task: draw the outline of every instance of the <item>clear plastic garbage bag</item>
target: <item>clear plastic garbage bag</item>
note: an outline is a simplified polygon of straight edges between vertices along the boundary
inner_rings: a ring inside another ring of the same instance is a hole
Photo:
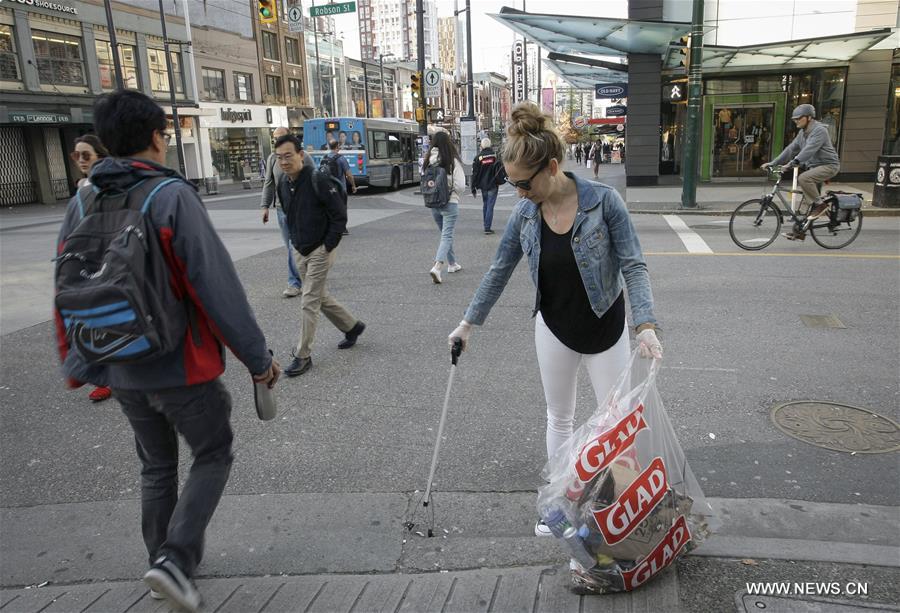
[[[658,574],[687,552],[697,547],[717,525],[716,518],[687,462],[656,388],[659,360],[640,359],[636,348],[616,384],[600,407],[547,462],[541,475],[549,482],[538,490],[538,512],[572,557],[572,585],[582,592],[605,593],[634,590]]]

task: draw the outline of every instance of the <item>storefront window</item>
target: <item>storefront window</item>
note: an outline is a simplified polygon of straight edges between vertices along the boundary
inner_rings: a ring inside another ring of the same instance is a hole
[[[99,67],[101,86],[104,90],[111,90],[116,89],[115,70],[111,48],[111,44],[107,41],[97,40],[95,44]],[[138,71],[136,63],[135,49],[132,45],[119,44],[120,63],[122,70],[125,89],[139,89],[139,82]]]
[[[222,70],[206,68],[201,69],[202,74],[203,86],[207,99],[211,100],[226,101],[225,82],[225,74]]]
[[[782,75],[776,74],[764,75],[757,75],[752,78],[712,79],[707,80],[704,84],[705,94],[709,95],[718,94],[737,94],[783,92]]]
[[[772,132],[774,125],[775,104],[755,103],[753,104],[736,104],[717,106],[713,108],[714,118],[713,176],[733,177],[758,176],[760,165],[772,159]]]
[[[165,60],[164,49],[149,48],[148,51],[148,65],[150,74],[151,88],[154,94],[168,94],[170,91],[167,67]],[[175,83],[175,93],[184,95],[184,82],[181,67],[180,54],[176,52],[170,52],[170,56],[172,63],[172,67]]]
[[[828,129],[832,144],[837,147],[840,134],[842,109],[844,95],[845,75],[847,71],[843,68],[823,70],[820,91],[816,105],[817,117]]]
[[[210,128],[209,133],[213,164],[220,178],[224,180],[241,181],[261,174],[260,167],[261,161],[265,160],[267,147],[263,147],[263,143],[268,143],[269,137],[267,128]]]
[[[894,64],[892,70],[891,88],[888,103],[888,112],[884,146],[883,153],[887,155],[900,155],[900,64]]]
[[[237,99],[243,101],[252,101],[254,97],[253,92],[253,80],[251,74],[234,72],[234,80],[235,94]]]
[[[18,65],[18,59],[15,48],[12,27],[7,25],[0,25],[0,80],[15,81],[19,80]]]
[[[76,37],[34,30],[32,34],[33,45],[37,64],[40,82],[44,84],[71,85],[84,85],[84,75],[81,48],[81,39]]]

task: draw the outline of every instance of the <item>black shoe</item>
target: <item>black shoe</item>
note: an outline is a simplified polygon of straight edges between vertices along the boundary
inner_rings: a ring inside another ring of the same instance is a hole
[[[308,371],[312,365],[311,357],[301,358],[297,357],[293,357],[293,359],[289,365],[283,371],[286,376],[293,377],[301,375]]]
[[[364,331],[366,327],[362,321],[358,321],[351,330],[345,333],[345,339],[338,344],[338,349],[345,349],[350,348],[355,345],[358,338]]]
[[[485,235],[490,235],[494,234],[494,231],[490,229],[487,229],[483,231]]]
[[[151,588],[151,597],[158,599],[161,595],[175,610],[193,613],[199,609],[202,599],[194,584],[172,560],[166,557],[160,557],[152,566],[148,572],[144,575],[143,580]]]

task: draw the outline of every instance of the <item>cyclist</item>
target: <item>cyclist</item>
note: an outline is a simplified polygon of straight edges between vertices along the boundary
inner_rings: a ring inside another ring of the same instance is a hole
[[[783,235],[790,240],[804,240],[806,229],[812,221],[828,210],[828,204],[821,201],[818,184],[835,176],[840,171],[840,160],[832,144],[827,126],[815,120],[815,108],[809,104],[801,104],[792,111],[792,120],[798,129],[798,133],[794,140],[772,161],[761,166],[762,170],[777,165],[796,166],[804,166],[808,169],[799,174],[798,183],[804,194],[804,201],[810,204],[810,209],[806,222],[801,230],[789,232]]]

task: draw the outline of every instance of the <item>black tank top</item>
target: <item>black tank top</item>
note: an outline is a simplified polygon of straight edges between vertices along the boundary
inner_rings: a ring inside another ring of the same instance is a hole
[[[564,235],[555,234],[542,218],[539,272],[540,311],[545,323],[557,339],[573,351],[584,354],[593,354],[605,351],[616,344],[624,331],[625,319],[624,291],[600,318],[595,314],[590,304],[571,246],[572,228]]]

